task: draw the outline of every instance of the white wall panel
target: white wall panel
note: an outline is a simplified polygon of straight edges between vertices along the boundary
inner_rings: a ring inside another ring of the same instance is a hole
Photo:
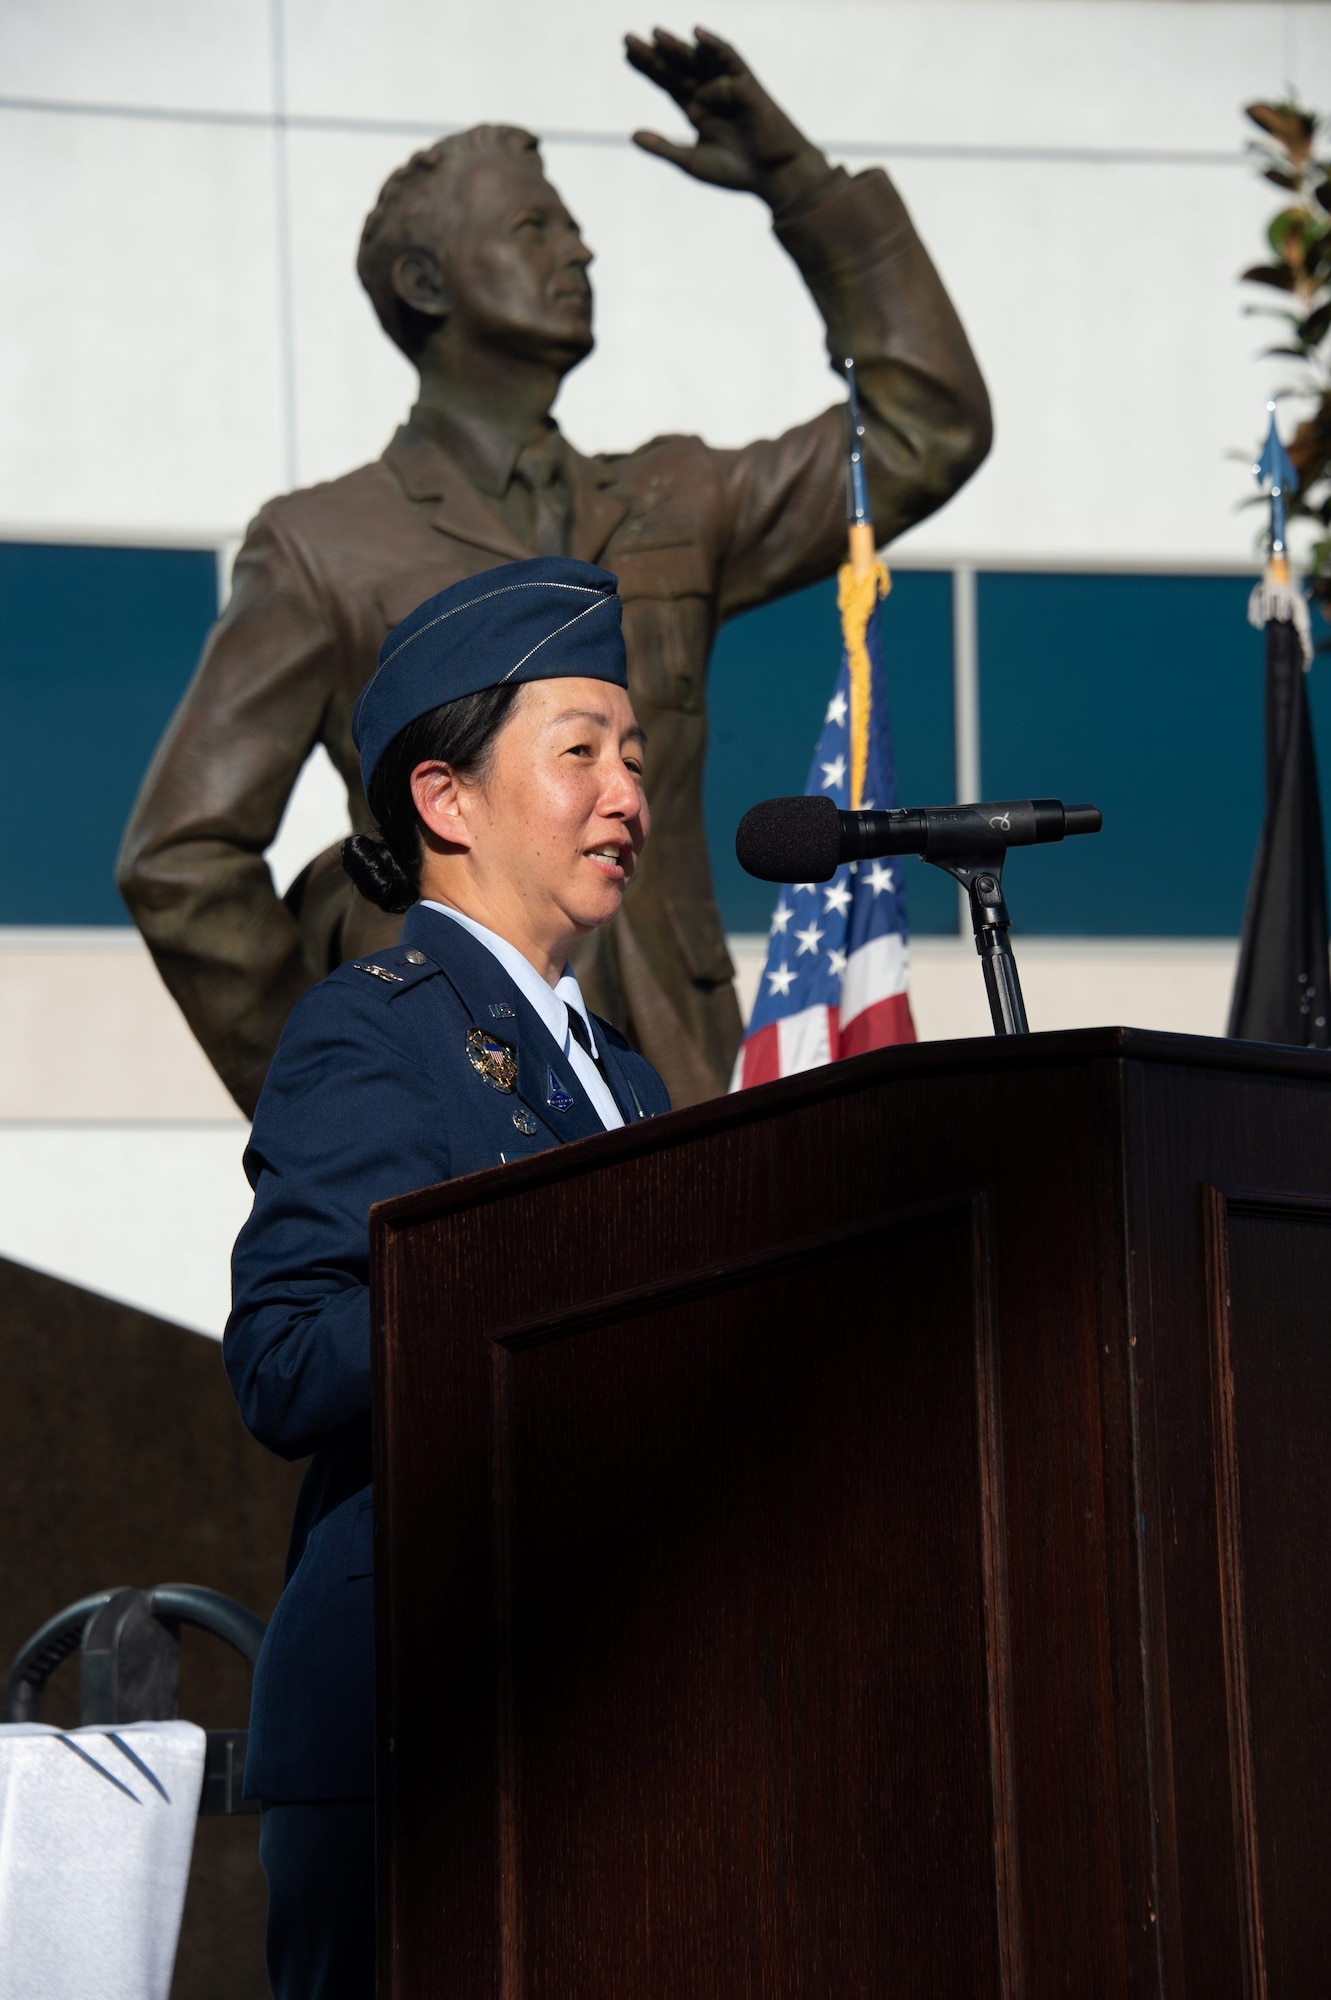
[[[519,0],[495,6],[492,0],[375,0],[285,0],[288,107],[295,114],[415,121],[442,127],[492,121],[546,128],[617,131],[645,122],[644,109],[657,94],[627,69],[620,52],[624,30],[635,25],[631,9],[602,0],[567,0],[560,7]]]
[[[1198,0],[727,0],[714,21],[809,130],[825,139],[938,143],[1233,148],[1232,105],[1306,71],[1312,89],[1331,37],[1324,7]],[[427,0],[285,0],[289,106],[295,113],[465,124],[494,119],[545,129],[614,131],[657,122],[658,93],[625,66],[620,46],[626,28],[647,36],[658,17],[615,0],[566,0],[563,6]],[[693,17],[681,14],[665,23],[687,35]]]
[[[220,1337],[230,1305],[230,1251],[253,1202],[241,1165],[247,1128],[239,1121],[215,1125],[94,1124],[0,1125],[0,1254],[206,1334]]]
[[[1243,99],[1296,80],[1315,98],[1331,74],[1331,7],[1186,0],[728,0],[723,24],[805,125],[832,144],[881,145],[958,300],[994,392],[1000,439],[991,462],[959,501],[912,539],[919,555],[1104,560],[1243,558],[1250,545],[1242,465],[1279,370],[1253,361],[1263,330],[1244,316],[1236,272],[1256,255],[1272,198],[1241,163],[1029,159],[1031,147],[1238,154]],[[299,120],[418,120],[427,130],[492,117],[613,136],[674,114],[621,60],[622,8],[604,0],[496,5],[450,0],[284,0],[290,131],[0,112],[0,272],[10,304],[0,329],[0,520],[7,528],[167,537],[235,533],[262,498],[287,484],[331,476],[377,453],[411,401],[412,374],[379,332],[353,274],[358,227],[384,175],[420,142],[412,132],[309,128]],[[598,354],[569,381],[558,413],[583,448],[626,447],[661,429],[694,429],[722,444],[776,431],[816,411],[834,394],[810,305],[753,201],[697,186],[621,144],[549,143],[546,158],[597,249]],[[11,91],[250,112],[270,101],[275,0],[165,6],[165,0],[21,0],[0,21]],[[289,225],[279,216],[278,144],[290,168]],[[288,353],[278,272],[285,257],[293,316]]]
[[[272,110],[272,0],[7,0],[0,12],[0,86],[6,95],[154,107],[266,112]]]
[[[281,481],[281,392],[278,342],[278,261],[272,209],[272,138],[264,131],[0,111],[0,295],[0,524],[60,527],[221,537]]]
[[[548,169],[598,253],[591,275],[596,297],[597,352],[567,381],[558,412],[574,441],[586,449],[626,449],[662,432],[697,432],[716,444],[739,444],[815,414],[842,394],[829,369],[821,323],[792,262],[774,239],[767,209],[755,199],[696,183],[668,165],[641,153],[603,154],[592,148],[552,144],[545,149]]]
[[[287,135],[291,216],[298,479],[302,485],[329,478],[379,455],[416,397],[416,373],[382,331],[355,272],[360,230],[384,180],[415,148],[400,136],[331,134],[296,131]]]
[[[904,543],[917,558],[936,551],[990,559],[1058,557],[1098,560],[1242,560],[1252,554],[1256,517],[1236,510],[1253,489],[1246,454],[1261,440],[1267,395],[1288,373],[1286,364],[1259,360],[1274,322],[1244,317],[1237,274],[1259,254],[1271,194],[1241,168],[1173,167],[1162,195],[1161,171],[1142,164],[973,167],[951,162],[901,163],[896,175],[925,239],[935,250],[985,371],[996,414],[996,443],[989,462],[953,504]]]
[[[0,1131],[11,1121],[242,1121],[236,1107],[195,1040],[137,933],[126,925],[73,928],[0,926]]]

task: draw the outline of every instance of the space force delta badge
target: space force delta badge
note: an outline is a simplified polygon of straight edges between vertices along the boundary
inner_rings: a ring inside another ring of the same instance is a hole
[[[512,1093],[516,1086],[518,1068],[516,1052],[510,1045],[488,1031],[473,1027],[466,1037],[466,1052],[473,1069],[492,1087],[502,1092]]]
[[[561,1113],[566,1113],[573,1108],[575,1100],[563,1087],[552,1068],[548,1066],[547,1074],[548,1078],[547,1103],[551,1109]]]

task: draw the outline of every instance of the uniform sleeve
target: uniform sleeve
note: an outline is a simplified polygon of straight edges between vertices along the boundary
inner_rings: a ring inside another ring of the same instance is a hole
[[[297,919],[278,897],[265,859],[302,766],[320,735],[332,681],[336,642],[328,607],[280,518],[266,509],[256,520],[236,561],[231,598],[206,647],[196,673],[149,769],[125,834],[117,869],[119,887],[168,987],[223,1081],[244,1111],[251,1114],[284,1022],[298,995],[328,968],[307,966]]]
[[[354,988],[349,973],[327,980],[304,997],[290,1019],[260,1101],[245,1162],[255,1203],[233,1253],[233,1307],[222,1343],[225,1365],[245,1423],[258,1441],[287,1458],[300,1457],[370,1408],[368,1213],[373,1203],[448,1178],[451,1166],[436,1097],[392,996]]]
[[[940,507],[972,473],[987,453],[993,430],[987,392],[958,316],[898,194],[880,168],[850,177],[839,167],[774,222],[777,237],[800,269],[827,327],[829,359],[839,374],[844,357],[853,356],[866,431],[865,452],[874,522],[881,545]],[[722,618],[829,574],[845,556],[845,419],[841,403],[809,423],[736,451],[716,453],[730,535],[719,575]]]

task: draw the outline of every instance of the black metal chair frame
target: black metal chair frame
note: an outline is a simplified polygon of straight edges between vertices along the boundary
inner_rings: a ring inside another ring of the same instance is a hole
[[[171,1719],[178,1713],[176,1672],[180,1626],[188,1624],[222,1639],[254,1667],[266,1626],[252,1611],[219,1593],[197,1585],[165,1584],[144,1592],[121,1588],[103,1590],[70,1604],[48,1621],[17,1651],[6,1675],[1,1713],[4,1723],[39,1721],[42,1695],[52,1673],[77,1649],[83,1652],[81,1704],[83,1723],[112,1725],[129,1721]],[[241,1798],[247,1730],[208,1730],[200,1815],[257,1813],[259,1803]],[[127,1698],[117,1671],[132,1649],[138,1683]]]

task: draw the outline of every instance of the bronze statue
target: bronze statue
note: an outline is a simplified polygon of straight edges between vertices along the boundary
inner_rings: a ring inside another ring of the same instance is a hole
[[[593,347],[589,248],[543,171],[534,137],[509,127],[479,127],[421,151],[390,177],[364,227],[357,269],[385,330],[420,371],[420,399],[377,463],[263,506],[237,559],[231,597],[146,777],[121,849],[119,885],[168,985],[237,1104],[251,1112],[284,1021],[299,993],[341,960],[390,943],[397,926],[354,893],[332,848],[316,858],[280,900],[263,858],[306,757],[322,741],[347,786],[353,827],[369,828],[348,722],[386,631],[421,601],[464,575],[537,552],[564,552],[609,566],[620,578],[634,707],[646,728],[654,834],[619,919],[587,942],[576,969],[589,1004],[622,1027],[663,1074],[678,1106],[724,1090],[742,1030],[710,870],[701,809],[708,650],[721,620],[833,573],[845,549],[842,406],[775,439],[720,451],[691,436],[661,436],[628,455],[584,458],[564,440],[549,413],[563,378]],[[886,174],[830,168],[726,43],[700,29],[694,45],[665,34],[627,39],[628,61],[680,105],[698,134],[688,146],[642,131],[635,143],[705,182],[761,196],[824,316],[831,357],[856,359],[874,520],[887,540],[938,508],[980,464],[992,435],[985,387],[953,307]]]

